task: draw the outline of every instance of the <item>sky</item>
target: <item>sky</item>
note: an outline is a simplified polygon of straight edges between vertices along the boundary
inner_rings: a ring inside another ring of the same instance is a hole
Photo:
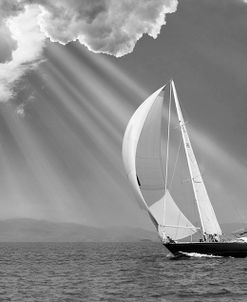
[[[149,95],[172,78],[174,79],[185,118],[188,122],[192,143],[216,214],[220,222],[245,222],[247,217],[246,186],[247,164],[246,118],[247,112],[247,63],[246,58],[247,2],[239,0],[165,0],[125,0],[121,1],[105,0],[61,0],[57,1],[41,0],[1,0],[0,7],[0,206],[0,219],[19,217],[75,222],[89,225],[102,226],[124,225],[147,228],[152,228],[149,219],[136,202],[124,172],[121,155],[122,138],[128,121],[135,110]],[[193,210],[181,203],[187,216]]]

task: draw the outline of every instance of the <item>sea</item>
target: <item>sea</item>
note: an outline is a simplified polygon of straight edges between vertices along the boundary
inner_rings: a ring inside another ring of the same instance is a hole
[[[156,301],[161,302],[190,301],[212,301],[222,302],[233,301],[247,301],[247,259],[222,258],[218,257],[207,257],[196,254],[187,259],[174,259],[160,243],[149,241],[134,243],[0,243],[0,301],[34,302],[38,301],[43,302],[104,301],[109,302],[128,301],[149,302]]]

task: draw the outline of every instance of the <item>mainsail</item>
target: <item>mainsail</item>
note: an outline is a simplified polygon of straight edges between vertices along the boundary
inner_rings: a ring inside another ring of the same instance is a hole
[[[211,203],[205,186],[194,154],[188,134],[178,99],[176,90],[174,82],[172,80],[171,84],[173,91],[174,98],[176,107],[183,140],[188,165],[191,177],[192,184],[201,222],[203,231],[209,234],[217,234],[221,236],[222,232],[218,222],[213,208]]]
[[[162,233],[175,239],[181,239],[193,234],[197,231],[193,225],[184,215],[178,207],[167,190],[165,192],[165,183],[162,147],[162,117],[163,93],[164,85],[150,96],[136,111],[128,123],[123,140],[123,147],[122,152],[124,165],[129,179],[136,195],[137,199],[144,207],[148,212],[157,229]],[[137,161],[138,163],[138,173],[137,170]]]

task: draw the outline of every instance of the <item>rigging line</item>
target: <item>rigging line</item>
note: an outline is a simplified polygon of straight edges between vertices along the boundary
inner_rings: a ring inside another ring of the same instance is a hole
[[[157,159],[159,158],[160,162],[161,171],[162,177],[163,186],[165,186],[165,165],[164,154],[163,150],[165,149],[165,144],[164,135],[162,135],[164,126],[164,121],[165,119],[163,115],[164,115],[164,111],[165,93],[165,89],[167,86],[167,84],[163,87],[162,92],[162,102],[161,115],[161,119],[160,128],[159,130],[161,135],[160,136],[160,153]],[[154,157],[153,157],[154,159],[156,158]],[[165,188],[166,187],[162,188],[165,189]]]
[[[163,153],[164,145],[165,147],[164,137],[165,136],[161,135],[160,146],[160,155],[159,160],[160,158],[160,163],[162,178],[162,189],[165,193],[165,176],[164,174],[165,166]],[[163,111],[162,109],[161,111],[161,118],[160,129],[159,129],[161,134],[164,126],[164,122]],[[165,221],[165,199],[163,199],[163,207],[162,214],[163,212],[162,218],[162,222],[164,225]],[[162,93],[163,93],[162,100],[162,108],[163,110],[165,97],[165,92],[164,87]]]
[[[181,212],[179,212],[178,218],[177,225],[179,225],[179,223],[181,216]],[[179,228],[176,229],[175,238],[177,237],[178,229]]]
[[[171,112],[171,97],[172,99],[171,90],[171,84],[170,82],[170,86],[169,101],[168,116],[168,120],[167,137],[167,142],[166,159],[166,164],[165,168],[166,166],[165,179],[165,193],[167,189],[168,179],[168,172],[169,164],[168,166],[169,156],[169,152],[170,136],[170,128]]]
[[[172,186],[172,185],[174,178],[176,169],[178,162],[180,152],[182,143],[182,138],[180,138],[180,141],[176,157],[176,159],[173,170],[172,176],[169,186],[170,189]]]
[[[164,137],[165,136],[161,135],[160,146],[160,157],[159,155],[161,169],[163,185],[165,191],[165,163],[163,151],[165,147]],[[163,110],[162,111],[160,129],[160,133],[162,133],[164,127],[164,123]],[[165,92],[163,88],[163,95],[162,104],[164,104],[165,96]],[[163,108],[165,106],[162,106],[162,110]]]
[[[169,93],[169,97],[168,114],[168,118],[167,135],[167,143],[166,154],[165,171],[165,187],[164,185],[165,190],[165,194],[166,194],[167,189],[168,177],[168,167],[169,167],[168,163],[169,159],[169,152],[170,134],[170,127],[171,109],[171,84],[170,82],[169,89],[170,87]],[[166,216],[166,199],[164,194],[163,201],[163,220],[162,218],[163,224],[165,224]]]

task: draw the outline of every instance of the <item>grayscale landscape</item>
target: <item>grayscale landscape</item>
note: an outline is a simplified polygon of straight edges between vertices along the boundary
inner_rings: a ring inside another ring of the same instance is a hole
[[[247,125],[247,0],[13,0],[0,0],[0,269],[0,301],[27,302],[208,302],[247,302],[246,260],[247,256]]]

